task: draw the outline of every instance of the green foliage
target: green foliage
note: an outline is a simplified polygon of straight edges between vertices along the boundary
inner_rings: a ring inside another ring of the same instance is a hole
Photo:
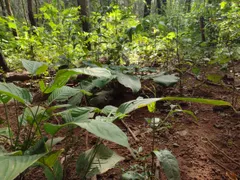
[[[166,150],[163,150],[159,151],[154,151],[154,153],[157,157],[160,162],[161,166],[162,167],[164,172],[166,175],[168,180],[180,180],[180,173],[177,160],[172,154],[170,151]]]
[[[134,93],[138,92],[141,88],[141,84],[140,79],[136,76],[127,75],[122,73],[117,73],[117,80],[118,80],[120,84],[122,84],[126,87],[131,88]]]
[[[225,101],[219,100],[206,99],[198,98],[179,97],[178,97],[165,97],[161,98],[150,98],[146,99],[140,98],[136,100],[134,100],[121,104],[118,109],[117,112],[124,114],[127,114],[135,110],[140,108],[145,107],[154,102],[161,101],[181,101],[190,102],[207,104],[212,105],[221,106],[225,105],[226,106],[232,106],[231,104]]]
[[[61,102],[59,101],[65,101],[69,99],[70,97],[74,96],[79,93],[80,93],[80,90],[75,88],[72,88],[68,86],[64,86],[62,87],[57,89],[52,92],[48,99],[49,104],[50,104],[55,101]]]
[[[3,100],[0,101],[4,102],[2,103],[7,102],[12,98],[20,102],[21,103],[25,104],[29,104],[32,100],[32,96],[30,92],[28,90],[18,87],[12,83],[0,83],[0,93],[4,94]],[[7,97],[7,101],[6,99]]]
[[[98,137],[114,142],[125,147],[129,148],[128,139],[126,135],[124,134],[120,128],[111,122],[105,122],[100,120],[102,119],[91,120],[83,119],[79,121],[81,122],[75,121],[77,122],[72,122],[61,125],[55,125],[47,123],[45,125],[45,130],[49,133],[53,135],[62,128],[72,124],[72,125],[76,125],[84,129],[85,129]]]
[[[120,161],[122,161],[124,158],[118,155],[113,151],[102,144],[101,144],[96,145],[96,146],[81,154],[80,155],[77,161],[76,167],[78,175],[81,177],[79,178],[89,178],[97,174],[100,174],[105,172],[110,169],[117,163]]]
[[[62,180],[63,178],[63,169],[61,163],[58,161],[56,161],[52,169],[45,167],[44,172],[45,176],[47,179],[48,180],[57,180],[55,179]]]
[[[171,86],[175,84],[179,81],[179,77],[178,77],[174,75],[162,75],[158,76],[155,76],[153,79],[153,81],[162,85],[167,86]]]
[[[45,155],[43,154],[28,156],[12,156],[8,155],[4,156],[5,155],[0,154],[0,161],[1,165],[0,174],[0,178],[3,180],[12,180],[16,178],[16,177],[30,166],[34,164],[40,158]]]
[[[40,62],[26,60],[22,60],[22,63],[25,69],[33,75],[38,75],[44,73],[48,68],[47,64]]]
[[[52,150],[52,146],[64,138],[54,138],[57,132],[63,128],[73,128],[78,126],[84,129],[98,137],[99,141],[93,148],[85,152],[80,155],[77,164],[77,171],[81,177],[90,177],[97,174],[102,173],[113,167],[115,164],[123,159],[101,143],[104,139],[110,141],[130,149],[127,136],[118,126],[113,123],[114,120],[123,118],[132,111],[143,107],[148,106],[151,111],[155,111],[155,103],[158,101],[183,101],[210,104],[213,105],[223,105],[232,106],[226,101],[195,98],[181,97],[169,97],[142,99],[142,98],[121,104],[118,108],[113,106],[106,106],[101,110],[95,107],[78,107],[67,104],[52,106],[53,102],[66,101],[72,96],[76,95],[79,91],[79,89],[72,88],[65,85],[71,76],[79,74],[83,74],[95,76],[101,78],[93,79],[94,84],[87,90],[92,90],[93,87],[103,87],[108,82],[107,78],[113,79],[110,74],[115,72],[103,68],[95,67],[97,68],[82,68],[63,70],[58,71],[54,80],[50,85],[46,86],[44,92],[50,93],[48,100],[48,107],[43,107],[39,105],[35,106],[31,106],[31,94],[25,89],[20,88],[13,84],[2,83],[0,90],[2,97],[10,97],[22,103],[26,106],[22,114],[18,117],[19,123],[18,125],[19,131],[24,124],[29,126],[31,130],[23,142],[19,141],[19,134],[15,137],[7,134],[11,133],[10,124],[7,129],[3,129],[1,134],[11,138],[11,144],[13,149],[20,149],[23,156],[15,156],[22,160],[26,158],[27,163],[19,168],[13,173],[14,177],[21,173],[34,163],[43,167],[45,175],[48,179],[63,178],[63,168],[58,159],[61,154],[64,150]],[[172,168],[168,167],[174,163],[174,157],[160,152],[157,155],[168,177],[176,176],[176,163]],[[116,73],[125,78],[122,82],[126,87],[130,87],[133,91],[139,90],[139,86],[140,80],[132,76]],[[53,124],[45,121],[51,118],[56,118],[60,116],[64,122],[60,124]],[[33,61],[30,66],[27,66],[28,70],[34,74],[42,66],[35,66]],[[174,109],[169,113],[180,112],[187,113],[195,117],[190,111],[178,109]],[[42,136],[43,133],[48,133],[51,139]],[[2,157],[9,158],[9,162],[14,156],[7,155]],[[8,102],[10,98],[2,98],[4,103]],[[19,163],[18,159],[14,159],[17,168]],[[12,179],[12,175],[5,178]],[[36,155],[41,153],[41,157]],[[57,109],[57,113],[53,112]],[[133,174],[126,174],[130,176]],[[34,68],[36,71],[32,71]]]

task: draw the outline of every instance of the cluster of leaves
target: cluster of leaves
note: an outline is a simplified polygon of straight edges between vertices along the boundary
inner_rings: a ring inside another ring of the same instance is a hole
[[[86,54],[84,51],[85,47],[80,43],[84,41],[86,35],[81,31],[78,30],[81,29],[79,21],[79,8],[75,7],[64,9],[58,9],[52,4],[46,4],[40,8],[40,14],[36,15],[36,16],[42,25],[37,27],[32,27],[27,23],[13,17],[0,17],[1,32],[2,33],[1,40],[1,46],[5,54],[8,58],[10,65],[15,66],[19,65],[19,59],[34,59],[38,61],[42,61],[54,64],[70,64]],[[15,29],[18,33],[18,37],[13,37],[9,29]]]
[[[2,146],[0,153],[0,161],[2,165],[0,172],[0,178],[9,180],[15,178],[32,166],[38,166],[43,167],[45,175],[49,179],[62,179],[63,175],[63,167],[59,160],[60,156],[64,151],[64,149],[53,150],[53,146],[57,143],[62,141],[65,137],[56,137],[59,130],[63,128],[73,127],[80,127],[84,129],[98,137],[98,142],[90,149],[80,154],[76,164],[77,174],[82,178],[92,177],[94,175],[102,173],[113,167],[118,162],[124,159],[103,144],[102,140],[107,140],[115,143],[127,148],[132,152],[128,139],[125,133],[117,126],[113,122],[118,119],[124,118],[126,115],[135,110],[152,104],[158,101],[170,101],[174,100],[203,103],[215,105],[226,105],[231,106],[229,103],[218,100],[213,100],[189,98],[171,97],[144,99],[142,98],[124,103],[118,107],[110,106],[106,106],[102,109],[95,107],[80,107],[70,103],[67,100],[82,91],[79,89],[74,89],[65,85],[72,76],[80,74],[84,74],[101,78],[111,78],[111,72],[104,68],[95,67],[91,68],[81,68],[62,70],[58,71],[52,83],[45,85],[43,81],[39,81],[40,90],[46,94],[50,94],[45,105],[36,105],[32,104],[32,94],[26,89],[21,88],[11,83],[0,83],[0,100],[5,108],[7,128],[0,128],[0,135],[8,140],[12,151],[8,153]],[[168,151],[154,151],[168,177],[175,177],[179,179],[179,172],[176,160],[172,154]],[[11,100],[21,103],[24,107],[22,114],[18,115],[18,130],[14,134],[11,130],[10,120],[8,116],[7,105]],[[46,64],[42,63],[24,60],[22,65],[33,75],[40,74],[47,70]],[[53,124],[48,120],[60,117],[64,122],[57,124]],[[24,127],[27,134],[21,140],[20,133]],[[65,104],[62,103],[53,105],[53,101],[56,103],[64,101],[69,103]]]

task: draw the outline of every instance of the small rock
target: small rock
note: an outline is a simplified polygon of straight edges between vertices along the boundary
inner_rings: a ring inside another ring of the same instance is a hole
[[[186,130],[181,131],[175,132],[178,134],[183,137],[187,135],[188,133],[188,131]]]
[[[180,145],[176,143],[173,143],[173,147],[179,147]]]
[[[190,168],[194,165],[193,164],[190,160],[188,163],[187,161],[185,165]]]
[[[222,124],[217,124],[217,123],[213,125],[215,128],[219,129],[223,129],[224,125]]]
[[[240,124],[239,124],[235,126],[235,128],[240,129]]]

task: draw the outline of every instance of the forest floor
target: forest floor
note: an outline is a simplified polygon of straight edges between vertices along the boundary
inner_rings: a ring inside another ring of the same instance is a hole
[[[182,180],[236,180],[240,174],[240,114],[235,113],[231,108],[219,108],[208,105],[193,103],[181,103],[182,109],[190,110],[195,113],[198,119],[196,124],[191,116],[183,114],[179,114],[169,121],[170,127],[157,131],[157,136],[155,136],[155,149],[159,150],[164,149],[170,150],[176,157],[178,161]],[[151,131],[145,119],[146,118],[158,117],[163,118],[168,114],[166,110],[170,108],[161,103],[157,104],[158,110],[154,113],[149,113],[146,107],[136,110],[123,120],[135,135],[136,139],[120,121],[116,122],[123,131],[127,133],[131,147],[135,149],[142,147],[141,157],[147,156],[151,151],[151,145],[153,140]],[[77,158],[80,153],[95,144],[96,139],[93,135],[89,135],[87,143],[85,137],[87,133],[79,128],[74,129],[74,140],[67,138],[59,144],[55,145],[57,149],[62,148],[68,148],[68,154],[73,155],[71,160],[68,160],[64,170],[66,180],[75,180],[79,179],[76,175],[75,171]],[[231,90],[219,85],[210,84],[201,82],[191,75],[186,75],[183,79],[183,96],[198,97],[213,99],[221,99],[231,102],[232,95]],[[134,159],[126,148],[117,145],[109,142],[103,142],[109,147],[125,158],[125,159],[114,168],[103,174],[97,176],[97,179],[109,180],[116,179],[121,179],[121,174],[128,170],[133,170],[135,165],[151,167],[151,160],[150,156],[147,160],[138,160]],[[29,170],[24,178],[27,180],[40,180],[45,179],[41,169],[34,169]],[[169,88],[164,90],[163,96],[179,96],[178,88]],[[121,101],[124,102],[137,98],[135,96],[125,93]],[[15,117],[15,109],[9,106],[9,117]],[[0,117],[4,116],[3,107],[0,107]],[[16,119],[12,119],[12,127],[16,126]],[[64,137],[66,132],[62,131],[58,135]],[[160,174],[161,179],[166,179],[162,172]],[[116,104],[119,105],[119,100],[116,100]],[[238,102],[237,107],[240,107]]]

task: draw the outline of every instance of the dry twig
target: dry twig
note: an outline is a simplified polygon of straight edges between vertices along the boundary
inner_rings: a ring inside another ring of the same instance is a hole
[[[138,142],[139,140],[128,126],[122,119],[121,121],[122,123],[127,129],[130,133],[134,139],[134,140]]]

